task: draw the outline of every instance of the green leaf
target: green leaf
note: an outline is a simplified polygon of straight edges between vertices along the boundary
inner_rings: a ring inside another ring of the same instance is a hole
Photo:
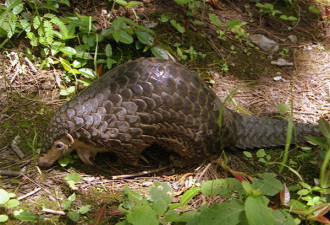
[[[137,193],[132,191],[129,187],[125,186],[124,191],[124,196],[127,196],[130,200],[135,201],[137,202],[142,200],[142,196],[141,195]]]
[[[168,59],[169,59],[167,52],[163,48],[155,46],[156,47],[152,47],[151,50],[152,54],[157,57],[159,58]]]
[[[81,214],[85,214],[90,211],[91,207],[91,205],[87,205],[83,206],[80,206],[78,212]]]
[[[232,197],[232,193],[237,193],[241,194],[243,193],[243,189],[241,183],[235,178],[227,178],[225,179],[220,179],[207,181],[202,183],[202,185],[201,190],[202,194],[206,196],[219,194],[223,196],[228,198]]]
[[[67,214],[70,219],[75,222],[78,222],[79,221],[79,217],[80,217],[79,213],[75,211],[69,211],[71,212],[67,212],[69,213]]]
[[[137,1],[130,1],[129,3],[128,1],[127,8],[132,8],[134,6],[139,5],[144,3]]]
[[[286,104],[279,104],[278,103],[277,108],[279,110],[280,114],[283,114],[281,115],[285,114],[285,113],[290,111],[290,106]]]
[[[0,215],[0,222],[6,222],[8,220],[8,216],[6,215]]]
[[[16,199],[10,199],[6,204],[7,207],[10,208],[14,208],[18,206],[20,204],[18,200]]]
[[[229,30],[235,27],[236,26],[241,24],[243,22],[239,19],[232,19],[234,20],[230,20],[230,21],[226,23],[226,29],[230,29]]]
[[[115,0],[113,1],[123,6],[127,6],[128,5],[127,1],[123,0]]]
[[[195,196],[200,192],[200,188],[198,187],[194,187],[190,189],[183,194],[180,199],[180,203],[181,205],[185,205],[188,202]]]
[[[242,181],[242,183],[241,183],[243,188],[248,195],[252,195],[253,193],[253,189],[250,183],[246,181]]]
[[[23,5],[25,4],[20,4],[16,6],[15,6],[12,11],[13,13],[13,14],[17,15],[21,13],[23,9]]]
[[[244,205],[242,200],[236,199],[234,199],[229,202],[223,202],[219,205],[214,205],[209,208],[202,208],[202,212],[201,213],[199,217],[198,215],[198,220],[195,224],[216,225],[214,224],[222,225],[222,224],[226,225],[247,224],[247,220],[245,216]]]
[[[34,212],[21,210],[19,211],[14,211],[14,214],[15,218],[16,218],[22,221],[29,222],[37,222],[38,220],[37,216],[33,213]]]
[[[329,122],[328,122],[323,118],[321,118],[319,122],[319,128],[322,134],[328,139],[330,139],[330,126]]]
[[[80,68],[79,71],[84,77],[91,79],[96,79],[97,77],[97,76],[94,70],[93,70],[89,68]]]
[[[173,198],[173,191],[172,189],[167,183],[155,182],[153,187],[151,188],[150,192],[150,196],[152,200],[163,199],[166,203],[167,205],[171,203]]]
[[[107,44],[105,48],[105,53],[107,57],[111,57],[113,52],[112,53],[112,48],[110,44]]]
[[[285,15],[281,15],[280,18],[284,20],[288,20],[288,17]]]
[[[297,18],[293,16],[289,16],[288,19],[290,21],[297,21],[298,19]]]
[[[171,25],[179,32],[183,34],[184,32],[185,34],[185,28],[180,25],[182,24],[177,23],[176,20],[172,20],[174,19],[170,20]]]
[[[251,158],[253,157],[252,153],[247,151],[243,151],[243,153],[246,157]]]
[[[127,215],[127,221],[131,223],[133,225],[159,225],[159,223],[154,211],[153,211],[149,205],[144,205],[140,206],[136,206],[131,213]]]
[[[115,30],[123,29],[126,28],[127,24],[126,26],[125,19],[123,17],[119,17],[113,21],[112,26]]]
[[[318,9],[313,6],[309,6],[309,11],[313,13],[318,14],[320,13],[319,9]]]
[[[74,193],[68,197],[69,202],[70,201],[74,201],[76,198],[76,194]]]
[[[7,193],[4,189],[0,189],[0,205],[4,205],[5,204],[9,201],[10,197],[9,198],[8,191]]]
[[[259,149],[256,153],[257,157],[260,158],[264,157],[266,154],[264,150],[265,149]]]
[[[72,182],[76,183],[80,182],[82,178],[81,175],[75,172],[71,172],[73,173],[67,175],[64,179],[68,181],[72,181]]]
[[[61,205],[64,210],[69,210],[73,208],[73,202],[71,201],[64,201],[64,203],[63,201]]]
[[[75,55],[77,53],[75,49],[71,47],[67,46],[63,46],[65,47],[59,47],[59,50],[64,53],[70,56]]]
[[[282,224],[289,225],[296,225],[296,223],[295,223],[293,218],[289,213],[285,211],[280,209],[281,210],[274,210],[272,211],[275,221],[275,225],[284,225]]]
[[[259,189],[264,195],[273,196],[280,192],[282,189],[282,183],[274,177],[276,177],[276,174],[272,173],[264,173],[259,175],[261,179],[261,180],[256,178],[253,180],[253,184],[252,185],[253,189]]]
[[[120,30],[118,34],[119,34],[118,39],[118,41],[123,43],[125,44],[129,44],[133,43],[133,38],[130,34],[123,30]]]
[[[168,13],[163,13],[161,16],[160,21],[161,19],[161,22],[165,23],[163,22],[168,22],[170,19],[170,15],[172,14]]]
[[[166,203],[164,199],[160,198],[156,199],[153,203],[153,205],[152,205],[154,210],[158,216],[163,216],[165,213],[169,205]]]
[[[269,201],[268,199],[263,196],[259,196],[253,197],[254,196],[250,196],[246,199],[244,207],[246,215],[248,222],[249,225],[256,225],[265,224],[270,225],[274,224],[274,217],[272,213],[272,211],[267,205]]]
[[[305,195],[309,194],[309,190],[305,189],[302,189],[298,191],[297,194],[300,195]]]
[[[214,25],[218,27],[222,26],[221,25],[221,22],[218,17],[214,14],[209,14],[209,18]]]
[[[173,0],[178,4],[186,4],[191,0]]]
[[[153,44],[154,39],[153,38],[150,34],[146,32],[137,31],[135,32],[137,36],[139,41],[144,44],[150,46],[154,45]]]

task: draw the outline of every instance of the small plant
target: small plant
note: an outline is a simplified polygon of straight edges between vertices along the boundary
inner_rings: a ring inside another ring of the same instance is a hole
[[[0,213],[3,213],[3,209],[5,213],[6,214],[0,214],[0,223],[9,221],[9,216],[14,216],[11,218],[16,219],[14,218],[21,220],[19,221],[28,222],[36,222],[44,220],[44,216],[37,217],[33,212],[24,210],[19,208],[20,203],[16,198],[16,194],[7,191],[3,189],[0,189]]]
[[[271,160],[271,156],[270,154],[266,154],[265,150],[264,149],[260,149],[254,154],[256,154],[256,158],[257,158],[259,162],[261,162],[265,164]],[[243,151],[243,154],[248,158],[253,158],[253,154],[251,152],[247,151]]]
[[[67,214],[67,215],[72,221],[77,222],[80,220],[81,215],[83,215],[89,212],[91,207],[91,205],[78,206],[74,211],[74,207],[75,208],[73,203],[76,199],[76,194],[74,193],[68,197],[68,200],[63,202],[62,205],[61,205],[64,210],[69,211]],[[86,217],[83,219],[85,220],[88,218]]]

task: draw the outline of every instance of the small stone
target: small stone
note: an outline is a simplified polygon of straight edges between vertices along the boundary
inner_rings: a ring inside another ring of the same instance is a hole
[[[143,182],[142,185],[144,187],[148,187],[153,185],[153,182]]]
[[[289,35],[288,38],[292,43],[297,43],[298,40],[296,36],[294,35]]]
[[[292,62],[288,62],[288,61],[282,58],[280,58],[276,61],[271,61],[271,65],[272,64],[280,66],[293,66],[293,63]]]
[[[263,35],[259,34],[255,34],[250,36],[250,40],[257,45],[262,49],[267,52],[271,53],[272,54],[277,51],[278,51],[279,47],[279,45],[273,40],[269,39]]]

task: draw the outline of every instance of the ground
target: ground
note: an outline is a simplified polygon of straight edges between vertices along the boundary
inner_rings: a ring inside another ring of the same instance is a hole
[[[293,117],[296,122],[317,123],[321,115],[329,122],[330,48],[330,24],[325,22],[327,15],[322,19],[309,12],[307,2],[299,2],[299,23],[291,30],[277,17],[261,16],[249,0],[225,1],[215,4],[201,2],[205,15],[212,13],[217,15],[223,26],[229,21],[236,18],[248,22],[243,33],[254,34],[262,34],[279,43],[279,51],[273,55],[259,49],[250,48],[229,32],[226,40],[219,40],[216,33],[217,27],[211,23],[207,17],[199,13],[192,14],[194,19],[205,20],[206,25],[196,27],[185,14],[189,11],[186,6],[176,4],[171,1],[145,0],[143,4],[134,8],[142,21],[154,22],[158,24],[155,28],[159,43],[163,43],[166,49],[180,61],[173,43],[180,42],[183,50],[193,46],[197,52],[203,53],[207,57],[188,60],[181,62],[204,78],[223,101],[236,87],[240,87],[228,107],[237,111],[237,104],[242,111],[257,116],[271,116],[278,115],[277,105],[281,103],[289,104],[293,101]],[[89,215],[92,219],[102,203],[107,205],[108,224],[114,224],[119,217],[111,218],[110,212],[118,207],[122,200],[121,193],[125,185],[142,193],[146,193],[149,188],[149,182],[160,181],[170,183],[179,196],[196,182],[230,176],[214,162],[206,161],[202,164],[189,168],[171,168],[162,151],[147,151],[145,155],[149,162],[140,161],[140,167],[123,167],[115,163],[111,156],[96,156],[95,166],[82,165],[78,159],[66,167],[55,165],[48,169],[38,168],[36,163],[42,143],[40,138],[53,111],[67,100],[59,95],[60,91],[59,84],[63,82],[63,69],[56,67],[40,70],[38,61],[31,61],[24,57],[24,49],[29,43],[25,40],[16,40],[3,48],[0,57],[2,64],[2,72],[0,76],[0,151],[1,155],[0,172],[21,171],[23,175],[15,176],[3,174],[0,180],[0,186],[21,196],[32,193],[21,200],[22,205],[37,214],[41,214],[42,207],[62,211],[61,204],[72,192],[64,178],[74,170],[84,178],[77,185],[79,198],[77,205],[92,205],[92,211]],[[97,21],[94,25],[100,29],[111,26],[107,16],[112,4],[102,1],[85,1],[85,5],[77,1],[72,1],[72,8],[63,8],[60,13],[64,14],[75,10],[82,15],[92,15]],[[315,149],[307,153],[302,150],[293,148],[290,152],[290,165],[310,181],[318,177],[318,170],[319,157]],[[257,172],[277,171],[277,166],[266,166],[255,158],[247,158],[241,150],[232,151],[226,151],[229,166],[254,176]],[[179,35],[169,23],[160,23],[159,18],[162,13],[168,13],[169,9],[176,19],[185,24],[187,34]],[[267,150],[273,161],[280,162],[283,154],[283,148],[274,148]],[[134,19],[134,15],[131,10],[116,7],[112,16],[125,16]],[[48,223],[67,224],[68,218],[46,214]],[[288,183],[296,182],[295,174],[285,171],[279,176]],[[270,63],[282,57],[294,65],[281,67]],[[25,154],[21,159],[12,150],[14,144]],[[321,12],[330,5],[325,1],[318,4]],[[203,203],[197,198],[190,207],[195,208]],[[295,35],[298,40],[293,43],[288,39],[288,35]],[[137,52],[136,56],[149,56],[149,53]],[[123,180],[116,175],[130,175]],[[284,11],[288,7],[280,4]],[[143,171],[149,171],[145,174],[138,174]]]

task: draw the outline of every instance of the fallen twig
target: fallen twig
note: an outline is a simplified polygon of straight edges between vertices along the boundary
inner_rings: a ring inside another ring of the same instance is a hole
[[[17,135],[12,142],[11,145],[12,150],[17,154],[20,159],[23,159],[25,155],[24,154],[19,148],[17,144],[18,140],[20,137],[21,136]]]
[[[65,213],[66,212],[53,210],[52,209],[48,209],[44,208],[43,210],[42,208],[42,212],[53,214],[58,215],[63,215],[64,217]]]
[[[3,176],[19,176],[23,174],[19,171],[2,170],[0,170],[0,175]]]
[[[168,168],[170,168],[170,166],[166,166],[164,167],[163,167],[155,169],[144,171],[136,173],[124,175],[120,175],[112,176],[112,179],[116,180],[117,179],[122,179],[132,177],[144,175],[157,172],[164,170]]]
[[[42,189],[40,188],[38,188],[24,195],[17,198],[18,201],[19,199],[19,201],[34,194],[40,190]]]

